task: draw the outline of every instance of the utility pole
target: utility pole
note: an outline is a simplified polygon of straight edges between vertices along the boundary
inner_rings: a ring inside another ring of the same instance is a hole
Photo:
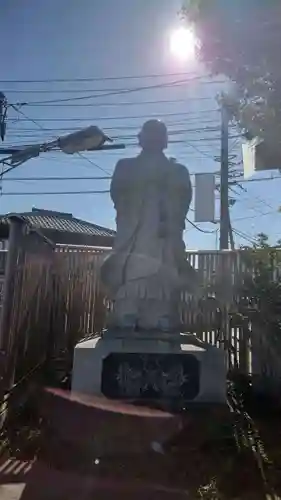
[[[228,152],[229,132],[229,115],[226,107],[222,102],[221,107],[221,159],[220,182],[220,250],[224,250],[229,248],[229,227],[230,223],[229,216],[229,195],[228,197],[229,185],[228,179],[229,171],[228,158],[229,150]]]

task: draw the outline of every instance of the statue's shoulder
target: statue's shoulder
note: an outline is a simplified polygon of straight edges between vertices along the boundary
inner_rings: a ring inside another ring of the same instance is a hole
[[[136,163],[136,158],[125,158],[118,160],[118,161],[116,165],[115,169],[122,170],[124,170],[128,168],[132,168]]]
[[[189,172],[188,168],[184,165],[180,163],[173,160],[170,160],[170,162],[173,168],[175,173],[179,176],[181,176],[184,180],[184,178],[188,179],[190,175]]]

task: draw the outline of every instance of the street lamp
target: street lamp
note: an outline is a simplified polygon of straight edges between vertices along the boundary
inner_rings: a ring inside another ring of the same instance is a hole
[[[108,137],[96,126],[91,126],[76,132],[63,137],[59,138],[57,142],[59,147],[64,153],[68,154],[72,154],[83,151],[96,150],[100,149],[106,141],[113,141]]]
[[[124,149],[126,145],[122,144],[104,146],[105,141],[112,141],[103,131],[96,126],[90,126],[86,128],[59,138],[53,141],[40,144],[27,145],[21,148],[10,148],[0,149],[0,154],[10,154],[12,155],[0,161],[1,163],[11,166],[4,173],[8,172],[12,169],[20,165],[33,158],[38,157],[42,153],[56,150],[60,150],[66,154],[72,154],[79,153],[83,151],[91,151],[107,149]]]

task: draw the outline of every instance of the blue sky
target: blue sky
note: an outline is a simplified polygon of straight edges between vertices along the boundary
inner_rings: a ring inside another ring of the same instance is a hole
[[[20,108],[34,123],[10,109],[5,145],[29,143],[53,138],[72,129],[94,124],[107,129],[109,135],[119,137],[118,142],[131,143],[146,116],[159,116],[166,122],[172,134],[170,139],[180,139],[180,143],[171,144],[168,153],[186,165],[192,173],[218,171],[219,163],[213,160],[220,154],[219,131],[211,131],[208,127],[220,127],[215,96],[224,86],[220,83],[208,83],[195,77],[205,71],[197,62],[181,63],[171,56],[167,47],[168,34],[179,21],[180,0],[82,0],[14,1],[2,0],[0,21],[1,59],[1,89],[11,103],[38,103]],[[52,153],[28,162],[14,171],[9,178],[58,176],[65,177],[75,176],[82,178],[78,181],[3,181],[3,192],[80,191],[108,189],[108,181],[86,180],[82,177],[104,175],[90,161],[94,162],[111,174],[119,157],[137,155],[137,148],[128,146],[126,151],[106,153],[102,152],[85,154],[85,158],[69,157],[60,153]],[[252,236],[261,231],[268,233],[273,240],[280,237],[281,216],[276,212],[280,202],[280,180],[265,182],[251,182],[244,184],[248,192],[239,194],[232,212],[233,227]],[[2,196],[0,212],[29,211],[33,206],[68,212],[78,217],[114,228],[114,211],[108,194],[90,195],[32,195],[28,196]],[[81,82],[22,82],[26,80],[41,80],[122,77],[127,75],[169,74],[187,71],[186,83],[180,86],[144,90],[126,95],[104,96],[108,91],[139,86],[149,86],[181,78],[177,77],[108,80]],[[216,234],[204,234],[189,226],[184,237],[189,248],[214,249],[218,240]],[[100,95],[92,99],[56,103],[39,104],[43,101],[72,98],[89,94]],[[229,144],[239,159],[239,143],[233,139]],[[215,226],[203,223],[202,229],[211,231]],[[232,130],[234,136],[238,131]]]

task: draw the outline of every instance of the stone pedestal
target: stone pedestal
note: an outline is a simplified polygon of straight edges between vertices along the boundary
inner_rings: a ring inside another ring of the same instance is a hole
[[[224,351],[200,341],[193,335],[180,334],[175,335],[151,332],[122,334],[122,332],[107,331],[100,337],[80,343],[75,347],[72,386],[72,392],[99,396],[102,395],[110,399],[142,401],[158,401],[169,400],[184,403],[204,404],[208,403],[217,404],[226,404],[226,364]]]

